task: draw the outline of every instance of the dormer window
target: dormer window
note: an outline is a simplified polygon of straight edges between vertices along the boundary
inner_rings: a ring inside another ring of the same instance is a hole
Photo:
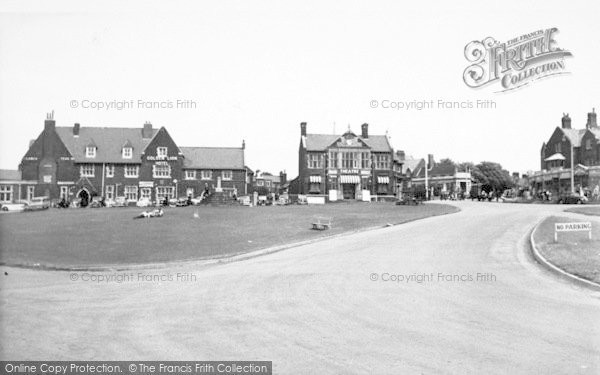
[[[132,148],[130,147],[123,147],[122,152],[122,157],[125,159],[131,159],[132,157]]]
[[[96,156],[96,147],[92,146],[87,146],[86,149],[86,158],[95,158]]]
[[[157,157],[160,158],[166,158],[168,153],[168,148],[166,147],[157,147]]]

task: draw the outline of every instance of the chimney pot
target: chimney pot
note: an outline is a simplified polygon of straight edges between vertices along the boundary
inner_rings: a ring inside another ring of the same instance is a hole
[[[300,126],[301,128],[301,136],[306,136],[307,134],[307,123],[305,122],[301,122]]]
[[[78,136],[80,132],[80,125],[79,123],[75,123],[73,127],[73,134],[74,136]]]
[[[563,129],[571,129],[571,117],[570,119],[568,112],[567,114],[563,114],[563,116],[561,120]]]

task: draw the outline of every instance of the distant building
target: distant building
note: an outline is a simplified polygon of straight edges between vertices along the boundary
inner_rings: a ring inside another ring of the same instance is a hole
[[[23,180],[21,172],[17,170],[8,170],[2,169],[0,172],[0,203],[11,203],[23,200],[30,200],[35,197],[35,186],[38,181],[30,180]]]
[[[406,161],[406,173],[410,175],[410,181],[413,186],[420,185],[425,185],[427,180],[427,184],[430,190],[430,196],[438,196],[444,193],[470,193],[472,182],[472,177],[470,171],[459,171],[454,163],[440,163],[436,162],[432,154],[429,154],[427,165],[424,159],[412,159]],[[425,170],[427,167],[427,173]]]
[[[368,131],[368,124],[362,124],[360,136],[349,130],[340,135],[330,134],[313,134],[307,132],[307,123],[300,123],[299,172],[298,180],[290,183],[290,190],[294,187],[299,194],[316,195],[325,195],[331,200],[347,199],[352,200],[361,200],[368,196],[379,195],[393,195],[395,190],[394,171],[394,155],[393,150],[386,135],[371,135]]]
[[[560,127],[556,127],[548,141],[543,143],[540,154],[540,166],[541,170],[529,175],[529,180],[534,193],[547,190],[556,193],[571,191],[571,166],[573,166],[575,189],[592,190],[600,185],[600,128],[597,123],[597,117],[594,108],[587,116],[586,126],[582,129],[574,129],[571,125],[571,117],[567,114],[563,115]]]
[[[287,184],[287,174],[283,171],[278,174],[280,175],[274,175],[268,172],[261,171],[257,170],[253,176],[253,180],[252,185],[254,190],[257,191],[261,190],[269,193],[278,194],[282,192],[282,187]]]
[[[236,189],[239,195],[247,191],[244,155],[245,144],[240,148],[179,147],[164,127],[155,130],[149,122],[138,128],[84,127],[77,123],[70,127],[57,127],[52,114],[45,120],[44,131],[32,142],[19,167],[23,180],[31,181],[31,186],[26,188],[37,196],[43,195],[53,199],[64,198],[68,200],[79,198],[85,204],[94,196],[103,196],[108,199],[123,197],[130,203],[145,198],[156,202],[164,199],[198,194],[206,188],[213,189],[220,187],[231,196]]]

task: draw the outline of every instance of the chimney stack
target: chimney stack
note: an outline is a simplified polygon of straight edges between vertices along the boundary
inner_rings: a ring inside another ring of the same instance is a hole
[[[365,123],[361,125],[362,134],[361,132],[362,139],[363,138],[368,138],[368,123]]]
[[[595,112],[595,108],[593,108],[592,112],[588,113],[587,120],[586,128],[590,129],[592,128],[596,128],[598,127],[597,122],[597,117]]]
[[[145,122],[142,131],[142,136],[145,140],[146,139],[152,138],[152,125],[149,121]]]
[[[48,131],[54,131],[55,129],[55,121],[53,117],[54,115],[54,111],[50,112],[52,113],[47,113],[47,116],[44,125],[44,129]]]
[[[406,157],[405,156],[405,152],[403,150],[399,150],[397,151],[396,152],[397,156],[400,161],[404,161]]]
[[[77,137],[78,136],[79,136],[80,129],[80,125],[79,123],[75,123],[73,127],[73,135]]]
[[[428,154],[428,168],[431,169],[435,164],[435,162],[433,154]]]
[[[245,140],[243,140],[242,143],[242,149],[245,150]]]
[[[561,120],[563,129],[571,129],[571,117],[570,119],[568,112],[567,114],[563,113],[563,116]]]
[[[301,136],[306,136],[307,134],[306,130],[307,126],[307,123],[305,122],[301,122],[300,126],[301,128]]]
[[[285,170],[280,172],[280,181],[281,185],[283,185],[287,183],[287,174]]]

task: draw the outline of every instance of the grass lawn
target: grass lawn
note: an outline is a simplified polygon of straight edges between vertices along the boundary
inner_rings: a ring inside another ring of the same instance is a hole
[[[592,221],[592,240],[588,240],[588,232],[558,232],[558,242],[554,243],[554,224],[562,222],[574,222],[574,219],[555,217],[550,217],[542,222],[534,236],[534,240],[537,245],[540,252],[548,261],[567,272],[595,282],[600,283],[600,226],[598,221]]]
[[[356,202],[331,204],[323,206],[275,206],[251,208],[238,206],[222,207],[205,206],[176,208],[166,208],[163,218],[140,219],[132,220],[143,208],[51,209],[44,211],[0,214],[0,264],[28,266],[39,265],[57,268],[99,265],[155,263],[182,260],[213,258],[242,253],[277,245],[328,236],[368,227],[396,224],[430,216],[456,212],[457,208],[448,205],[430,204],[415,206],[396,206],[392,203],[365,203]],[[319,231],[311,229],[312,218],[316,215],[333,217],[333,226],[331,230]],[[192,217],[197,210],[201,218]]]
[[[600,205],[596,205],[594,206],[590,206],[571,208],[564,211],[568,212],[578,213],[582,214],[594,216],[600,216]]]

